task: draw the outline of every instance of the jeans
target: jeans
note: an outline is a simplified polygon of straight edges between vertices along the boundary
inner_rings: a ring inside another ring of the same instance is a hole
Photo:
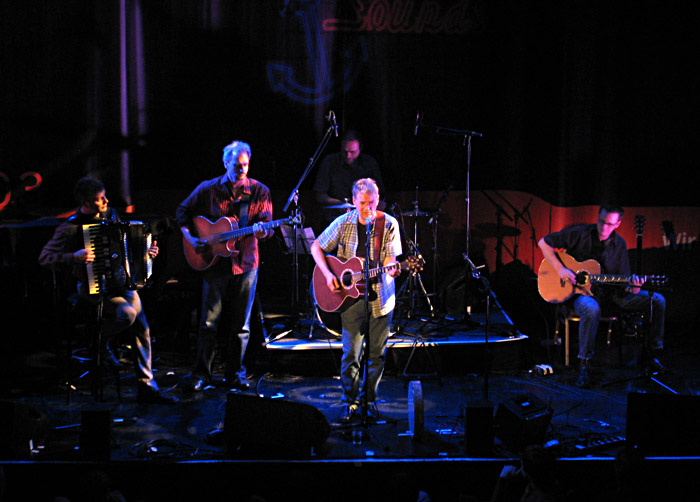
[[[365,398],[364,389],[360,390],[360,372],[364,338],[362,329],[365,321],[365,307],[363,299],[353,304],[350,308],[341,313],[342,327],[342,342],[343,352],[341,360],[341,380],[343,387],[343,401],[350,404],[357,404]],[[366,344],[369,348],[369,356],[366,360],[367,368],[366,396],[369,403],[376,401],[378,385],[384,370],[387,343],[393,312],[378,318],[370,316],[369,321],[369,336]]]
[[[258,274],[258,268],[239,275],[232,275],[229,260],[220,260],[220,262],[204,272],[202,295],[202,315],[198,332],[198,346],[193,374],[210,381],[212,374],[211,368],[214,359],[217,335],[222,318],[231,319],[231,325],[226,336],[226,361],[225,378],[228,380],[237,379],[242,382],[246,377],[246,369],[243,360],[250,336],[250,318],[255,297]]]
[[[153,377],[150,330],[138,293],[134,291],[128,291],[122,296],[107,298],[104,302],[104,308],[103,343],[109,343],[110,339],[125,330],[133,326],[135,338],[135,344],[132,352],[135,360],[136,376],[139,384],[158,389],[157,385]]]
[[[601,307],[596,298],[580,295],[573,299],[573,311],[580,317],[579,330],[579,350],[578,359],[587,360],[592,358],[594,354],[595,339],[601,315]],[[665,313],[665,298],[660,294],[654,293],[651,300],[651,318],[650,335],[648,340],[649,348],[655,350],[663,348]],[[650,292],[642,291],[638,294],[627,294],[622,297],[613,297],[610,302],[622,311],[641,311],[648,312],[650,305]]]

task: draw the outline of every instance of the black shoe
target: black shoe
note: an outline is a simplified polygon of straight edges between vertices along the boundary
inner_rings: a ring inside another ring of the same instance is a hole
[[[140,403],[163,404],[175,404],[180,401],[177,397],[165,395],[160,391],[148,386],[144,386],[138,388],[137,395],[137,402]]]
[[[207,432],[206,437],[206,444],[213,445],[217,446],[225,444],[225,439],[224,432],[222,428],[214,428]]]
[[[670,373],[670,370],[661,362],[662,356],[661,357],[662,351],[661,349],[652,349],[650,352],[649,367],[649,371],[654,374],[663,374]]]
[[[652,373],[657,374],[663,374],[670,373],[670,370],[665,366],[662,363],[658,358],[655,357],[650,360],[649,369]]]
[[[591,385],[591,380],[590,373],[588,367],[582,367],[576,382],[576,386],[580,388],[589,388]]]
[[[227,388],[231,390],[237,390],[245,392],[251,390],[252,387],[247,381],[236,378],[230,379],[225,379],[222,381],[222,385]]]
[[[100,353],[100,357],[101,363],[104,367],[115,369],[120,368],[121,364],[109,346],[105,345],[102,349]]]
[[[343,412],[339,418],[340,422],[344,423],[348,423],[356,420],[359,416],[358,412],[359,410],[359,405],[352,403],[354,404],[349,404],[345,405]]]
[[[184,389],[189,392],[200,392],[209,385],[209,381],[206,378],[197,376],[192,376],[190,380],[185,384]]]

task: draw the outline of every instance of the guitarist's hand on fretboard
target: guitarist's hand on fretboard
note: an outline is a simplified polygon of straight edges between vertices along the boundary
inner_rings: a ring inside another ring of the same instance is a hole
[[[401,273],[401,269],[398,262],[394,261],[390,261],[387,263],[385,263],[385,266],[394,266],[397,268],[392,268],[387,271],[387,274],[394,278],[398,277]]]
[[[252,225],[253,229],[253,232],[256,238],[260,240],[265,238],[268,234],[262,223],[256,223]]]
[[[630,293],[634,294],[638,294],[640,292],[640,288],[646,281],[646,279],[633,274],[630,278],[628,289]]]

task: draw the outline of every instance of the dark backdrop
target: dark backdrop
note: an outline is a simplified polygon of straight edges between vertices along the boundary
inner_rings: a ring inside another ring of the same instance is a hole
[[[467,169],[464,135],[438,134],[432,126],[483,133],[472,140],[471,187],[478,189],[513,189],[533,193],[558,206],[593,204],[604,198],[616,198],[625,205],[697,205],[697,196],[686,174],[697,164],[693,148],[698,130],[697,88],[698,7],[696,2],[563,0],[441,0],[437,1],[387,0],[190,1],[158,0],[59,1],[13,0],[0,3],[0,123],[3,187],[16,190],[4,215],[41,212],[44,207],[71,207],[70,189],[78,177],[92,170],[105,178],[114,205],[129,203],[134,191],[158,189],[191,190],[198,181],[221,173],[221,148],[235,137],[249,141],[253,148],[252,175],[284,194],[294,188],[328,126],[323,116],[334,109],[341,129],[356,128],[366,135],[365,149],[379,159],[389,190],[465,188]],[[21,175],[31,170],[43,174],[43,186],[28,193],[16,189]],[[416,112],[422,112],[423,127],[414,135]],[[334,136],[324,153],[339,148]],[[120,67],[120,46],[126,54]]]

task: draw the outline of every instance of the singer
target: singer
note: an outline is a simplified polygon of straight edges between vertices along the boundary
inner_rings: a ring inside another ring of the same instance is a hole
[[[353,182],[362,178],[371,178],[375,180],[379,188],[380,195],[384,195],[384,187],[377,161],[370,155],[362,152],[363,143],[361,135],[357,131],[349,130],[343,134],[340,143],[341,147],[340,152],[328,155],[321,162],[315,181],[313,189],[316,194],[316,200],[322,206],[321,217],[321,223],[324,228],[330,224],[343,208],[337,206],[343,206],[351,199]],[[384,209],[384,203],[380,202],[379,209]],[[352,207],[348,203],[348,208]]]
[[[378,386],[384,370],[386,347],[395,301],[395,291],[394,278],[400,274],[400,268],[395,268],[373,279],[368,287],[370,315],[368,332],[367,381],[360,392],[360,361],[364,337],[365,303],[362,297],[341,313],[343,352],[341,362],[342,399],[344,407],[340,422],[350,422],[359,418],[360,403],[365,401],[369,404],[368,414],[377,417],[376,400]],[[337,258],[344,261],[354,257],[366,258],[369,245],[370,268],[392,264],[402,252],[398,222],[392,216],[377,210],[379,199],[379,189],[376,182],[369,177],[354,182],[352,189],[353,210],[338,217],[328,226],[312,244],[311,253],[317,265],[326,279],[326,285],[331,292],[341,291],[342,285],[327,264],[326,253],[337,253]]]

